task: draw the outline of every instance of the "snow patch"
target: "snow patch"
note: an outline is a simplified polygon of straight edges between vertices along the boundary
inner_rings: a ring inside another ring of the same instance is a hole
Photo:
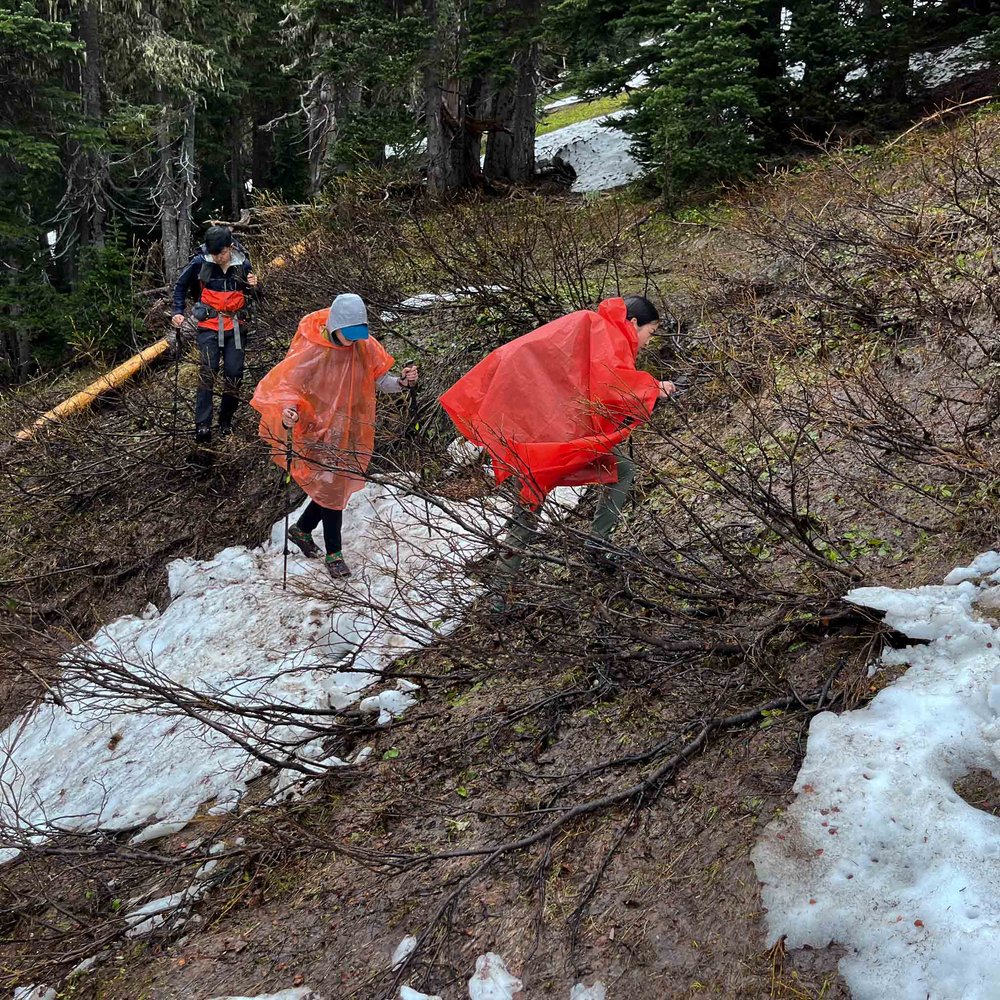
[[[359,711],[363,714],[371,714],[378,713],[377,725],[382,726],[388,725],[392,720],[404,714],[406,710],[417,703],[417,699],[404,690],[388,690],[362,700],[359,706]]]
[[[536,141],[536,166],[540,169],[559,162],[571,166],[577,175],[571,190],[578,193],[606,190],[628,184],[643,174],[643,168],[631,153],[631,139],[618,128],[606,128],[600,123],[620,121],[628,112],[619,111],[602,118],[588,120],[572,124],[540,136]]]
[[[406,961],[416,948],[417,944],[417,940],[415,936],[408,935],[402,939],[392,955],[391,966],[393,970],[397,969]]]
[[[345,517],[346,555],[355,575],[343,584],[331,584],[320,561],[293,554],[288,561],[289,589],[281,589],[284,520],[275,524],[270,540],[259,548],[228,547],[209,560],[179,559],[167,567],[171,601],[161,614],[154,609],[113,621],[67,657],[60,693],[65,705],[43,704],[0,733],[0,828],[7,836],[0,862],[17,855],[17,835],[40,841],[60,831],[125,830],[143,828],[135,843],[177,832],[209,801],[211,814],[223,814],[237,807],[248,783],[268,766],[247,750],[263,746],[273,755],[275,739],[297,747],[293,759],[307,771],[341,763],[322,747],[333,718],[308,715],[309,730],[293,712],[338,710],[355,705],[392,660],[456,628],[456,613],[473,601],[479,590],[461,573],[465,562],[483,553],[487,535],[500,529],[506,517],[503,505],[460,504],[445,510],[392,487],[369,484],[353,498]],[[393,717],[416,701],[403,684],[399,690],[377,694],[379,712]],[[164,688],[186,692],[199,710],[174,710],[156,694]],[[288,713],[269,720],[242,716],[235,710],[278,706]],[[130,688],[127,694],[105,690],[90,677],[109,674]],[[576,503],[580,490],[560,490],[562,510]],[[284,780],[285,787],[302,777],[294,768]]]
[[[420,992],[405,985],[401,987],[399,1000],[443,1000],[439,995],[431,995]]]
[[[447,453],[452,462],[447,472],[454,472],[466,466],[476,464],[482,459],[485,449],[472,443],[464,437],[458,437],[447,447]]]
[[[948,998],[995,1000],[1000,994],[996,973],[996,950],[1000,932],[1000,819],[967,804],[954,790],[955,781],[979,768],[1000,777],[1000,586],[1000,553],[990,552],[950,574],[945,585],[896,590],[880,587],[858,588],[846,596],[854,604],[884,611],[886,623],[908,636],[928,643],[883,653],[882,665],[908,668],[904,675],[878,693],[867,708],[842,714],[820,713],[811,724],[806,757],[794,786],[798,797],[785,814],[767,827],[752,856],[762,888],[771,939],[785,937],[788,948],[823,947],[832,941],[848,949],[839,967],[856,1000]]]
[[[490,285],[481,287],[467,286],[440,293],[427,292],[408,297],[390,309],[380,313],[380,319],[383,323],[391,324],[400,320],[406,315],[410,315],[426,313],[436,305],[454,303],[481,294],[497,294],[507,290],[503,286]]]
[[[604,984],[597,980],[592,986],[588,987],[583,984],[578,984],[573,987],[571,991],[569,1000],[606,1000],[606,990]]]
[[[207,1000],[324,1000],[321,996],[307,986],[284,989],[278,992],[264,995],[258,995],[253,997],[229,995],[212,997]]]
[[[53,988],[32,985],[25,987],[15,988],[13,992],[13,1000],[56,1000],[57,996],[57,991]]]
[[[468,986],[470,1000],[513,1000],[513,995],[524,987],[522,982],[509,973],[502,958],[496,954],[491,952],[477,958],[475,973],[469,981]]]
[[[924,86],[934,88],[956,78],[988,67],[990,64],[983,50],[983,42],[981,38],[974,38],[962,44],[937,51],[929,51],[914,53],[909,59],[909,70],[920,77]]]

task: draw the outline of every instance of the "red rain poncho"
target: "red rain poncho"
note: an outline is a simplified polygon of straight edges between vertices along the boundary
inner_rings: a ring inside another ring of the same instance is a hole
[[[262,414],[258,433],[272,448],[272,460],[284,470],[286,466],[286,430],[282,425],[282,409],[294,405],[300,417],[293,429],[292,476],[310,498],[327,508],[343,510],[349,497],[364,486],[364,476],[374,447],[375,382],[390,370],[395,360],[371,337],[344,347],[330,342],[325,334],[329,308],[308,314],[301,320],[285,359],[272,369],[259,383],[250,404]]]
[[[553,487],[617,481],[616,462],[609,452],[628,437],[635,425],[648,419],[661,390],[651,374],[635,370],[638,343],[635,329],[627,322],[624,299],[602,301],[597,312],[585,310],[562,317],[495,350],[442,395],[440,401],[462,435],[490,453],[497,483],[515,475],[520,482],[522,502],[536,507]]]

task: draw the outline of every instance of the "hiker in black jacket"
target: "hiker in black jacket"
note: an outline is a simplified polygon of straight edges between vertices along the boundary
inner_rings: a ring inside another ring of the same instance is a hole
[[[232,418],[238,404],[238,388],[243,375],[247,330],[240,325],[240,313],[247,305],[249,289],[256,287],[257,279],[246,251],[234,241],[230,228],[223,226],[210,226],[206,232],[204,244],[181,273],[174,288],[172,321],[176,338],[180,338],[186,300],[190,296],[197,301],[191,313],[198,325],[197,340],[201,355],[195,417],[197,443],[210,442],[213,407],[213,385],[221,363],[224,378],[219,414],[219,433],[226,436],[232,433]]]

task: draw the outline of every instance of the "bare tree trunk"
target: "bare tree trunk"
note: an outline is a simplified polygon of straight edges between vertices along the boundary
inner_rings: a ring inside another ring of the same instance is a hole
[[[313,79],[306,99],[309,170],[308,194],[312,196],[318,193],[322,186],[330,141],[336,130],[336,117],[334,109],[335,87],[331,78],[325,73],[320,73]]]
[[[157,196],[159,206],[164,279],[168,284],[176,279],[181,267],[178,240],[178,219],[181,196],[173,159],[169,117],[169,109],[166,105],[162,89],[158,94],[161,110],[157,126],[159,173]]]
[[[186,264],[192,247],[193,208],[197,193],[196,188],[195,140],[196,100],[192,94],[185,115],[184,133],[182,138],[179,168],[180,196],[180,204],[178,218],[178,270]]]

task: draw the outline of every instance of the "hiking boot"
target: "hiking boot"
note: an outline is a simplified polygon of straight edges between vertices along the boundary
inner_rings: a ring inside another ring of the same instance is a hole
[[[212,434],[211,427],[207,425],[197,425],[195,433],[195,442],[198,444],[207,444],[211,442],[212,438]]]
[[[288,540],[297,546],[305,556],[311,558],[316,557],[320,554],[320,550],[310,534],[296,524],[289,525],[288,534]]]
[[[351,576],[351,571],[344,559],[342,553],[337,552],[335,553],[328,553],[325,558],[325,563],[327,571],[332,579],[341,579]]]
[[[232,423],[228,421],[226,422],[220,422],[218,428],[220,437],[225,438],[232,436],[233,432]]]

